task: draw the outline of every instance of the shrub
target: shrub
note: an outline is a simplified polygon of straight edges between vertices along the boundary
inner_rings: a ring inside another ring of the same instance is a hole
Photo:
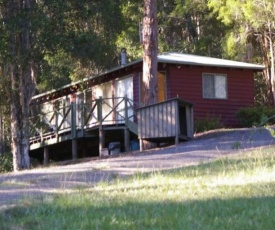
[[[13,157],[11,153],[7,153],[5,154],[0,154],[0,173],[5,173],[13,171]],[[31,169],[36,167],[41,166],[41,165],[38,160],[34,158],[30,158]]]
[[[247,108],[243,108],[237,111],[236,115],[242,127],[249,127],[263,125],[267,125],[275,124],[275,109],[270,107],[245,107]]]
[[[194,124],[195,126],[195,133],[197,133],[206,131],[211,130],[218,129],[223,127],[223,125],[220,120],[220,117],[218,117],[214,116],[208,115],[204,118],[203,118],[195,120]]]
[[[13,161],[12,154],[8,153],[10,154],[0,154],[0,173],[4,173],[13,171]]]

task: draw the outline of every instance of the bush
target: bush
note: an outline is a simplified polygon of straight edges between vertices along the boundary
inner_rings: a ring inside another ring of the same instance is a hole
[[[204,118],[195,120],[194,124],[195,128],[195,133],[203,132],[206,131],[211,130],[218,129],[223,127],[223,125],[220,120],[220,117],[210,116],[212,115],[208,115]]]
[[[13,170],[13,157],[11,153],[7,153],[9,154],[0,154],[0,173],[5,173],[14,171]],[[38,160],[34,158],[30,158],[31,169],[36,167],[41,166],[41,165]]]
[[[263,125],[270,125],[275,124],[275,109],[270,107],[246,107],[248,108],[243,108],[238,111],[237,111],[236,115],[242,127],[249,127]]]
[[[4,173],[13,171],[13,161],[12,154],[0,154],[0,173]]]

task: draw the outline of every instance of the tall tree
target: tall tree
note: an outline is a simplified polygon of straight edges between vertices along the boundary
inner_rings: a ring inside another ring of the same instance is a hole
[[[123,28],[117,39],[116,44],[119,48],[123,47],[127,49],[127,59],[130,60],[134,60],[141,57],[142,55],[142,47],[141,43],[142,39],[142,29],[143,5],[143,1],[145,0],[122,0],[121,3],[121,12],[123,16]]]
[[[157,66],[158,62],[157,58],[158,52],[158,41],[157,18],[157,0],[144,0],[144,7],[143,28],[142,32],[143,44],[143,81],[144,97],[145,105],[153,104],[157,102],[157,94],[158,90],[157,81]]]
[[[222,57],[222,44],[224,35],[227,28],[221,21],[216,19],[216,14],[210,11],[207,5],[207,0],[178,0],[174,1],[168,0],[164,0],[163,4],[159,4],[159,10],[158,14],[159,22],[159,30],[160,32],[159,37],[160,49],[164,49],[166,51],[173,51],[198,54],[209,56]]]
[[[46,53],[43,57],[43,69],[40,71],[38,80],[39,92],[46,91],[83,78],[97,73],[113,66],[112,60],[114,56],[118,55],[117,48],[115,42],[117,37],[121,30],[123,23],[120,6],[120,1],[107,0],[103,1],[98,1],[83,0],[79,1],[71,0],[66,1],[62,0],[43,0],[43,13],[49,17],[44,21],[44,28],[48,28],[43,30],[41,34],[46,47]]]
[[[10,109],[12,141],[13,163],[15,171],[30,167],[30,161],[28,153],[29,148],[28,129],[28,122],[29,105],[35,89],[35,71],[33,51],[33,47],[35,38],[34,33],[34,29],[31,20],[33,16],[35,0],[7,0],[0,2],[2,24],[1,22],[2,45],[5,49],[2,50],[3,54],[3,66],[2,73],[5,79],[9,79],[11,87],[9,92],[10,104]]]
[[[209,0],[209,7],[218,13],[220,19],[227,25],[232,25],[232,30],[227,31],[227,42],[228,52],[236,56],[239,60],[246,61],[253,61],[253,56],[256,57],[256,53],[259,52],[258,60],[260,58],[267,68],[264,72],[267,88],[268,86],[267,98],[267,102],[271,105],[275,106],[275,52],[274,48],[275,44],[275,18],[274,14],[275,8],[275,0],[224,0],[223,1],[217,0]]]
[[[165,52],[180,52],[191,53],[210,56],[223,57],[223,47],[224,39],[228,26],[223,24],[217,17],[217,13],[213,13],[207,6],[207,0],[163,0],[158,2],[157,10],[158,30],[158,50],[160,53]],[[142,48],[140,45],[139,32],[142,16],[142,0],[122,0],[122,12],[124,19],[124,28],[118,39],[117,44],[118,46],[127,48],[128,59],[134,59],[140,57],[142,54]]]
[[[97,1],[83,0],[79,1],[71,0],[66,1],[60,0],[0,0],[0,48],[1,78],[5,80],[5,86],[8,90],[10,107],[11,129],[11,141],[15,171],[30,167],[29,150],[28,118],[31,99],[35,92],[38,72],[41,77],[49,63],[49,59],[54,59],[58,53],[64,54],[63,59],[72,60],[68,65],[76,63],[72,71],[76,78],[81,75],[80,71],[84,68],[105,68],[110,62],[108,57],[113,55],[115,48],[116,31],[119,30],[119,19],[120,15],[118,3],[111,0],[101,1]]]

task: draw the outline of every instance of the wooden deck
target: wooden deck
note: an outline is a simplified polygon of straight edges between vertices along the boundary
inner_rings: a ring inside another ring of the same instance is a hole
[[[44,148],[44,157],[45,163],[47,163],[49,154],[49,146],[71,140],[72,158],[77,159],[77,141],[84,138],[98,138],[99,147],[99,155],[102,155],[104,149],[106,148],[105,143],[105,133],[110,131],[123,130],[124,148],[126,152],[130,150],[130,132],[138,136],[141,144],[142,140],[161,141],[167,138],[175,138],[176,144],[181,139],[189,139],[193,137],[193,112],[192,105],[177,98],[168,100],[157,104],[139,108],[135,108],[133,101],[126,97],[118,98],[101,98],[85,103],[79,103],[73,102],[68,105],[52,105],[48,107],[43,107],[33,108],[33,113],[38,114],[30,117],[30,151]]]
[[[126,132],[125,136],[127,139],[127,132],[131,131],[137,135],[137,124],[133,122],[135,121],[134,107],[133,102],[124,96],[123,98],[100,98],[89,103],[82,103],[78,104],[73,102],[65,106],[57,106],[53,109],[42,112],[42,108],[34,110],[40,110],[38,115],[32,116],[30,118],[30,150],[42,148],[62,142],[70,140],[74,141],[81,138],[90,137],[100,137],[100,149],[104,148],[104,131],[109,130],[115,130],[122,129]],[[127,151],[129,148],[129,140],[125,140],[125,144]]]

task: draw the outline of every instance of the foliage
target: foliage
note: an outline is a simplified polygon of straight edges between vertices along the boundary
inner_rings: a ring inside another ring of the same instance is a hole
[[[113,183],[100,183],[93,187],[89,185],[70,190],[51,196],[47,195],[37,198],[31,198],[20,201],[20,205],[5,209],[0,214],[0,229],[7,229],[143,229],[212,229],[273,229],[275,222],[275,187],[274,168],[275,160],[273,147],[269,149],[263,149],[233,157],[220,159],[214,162],[168,171],[136,175],[125,180],[114,178]]]
[[[212,13],[207,6],[205,0],[197,0],[195,1],[191,0],[181,1],[181,0],[170,2],[167,0],[159,14],[159,25],[161,29],[160,38],[160,43],[165,52],[170,50],[189,53],[193,53],[202,55],[220,57],[222,56],[222,46],[223,38],[225,34],[226,26],[217,19],[216,14]]]
[[[45,50],[41,60],[41,65],[39,69],[40,73],[38,80],[38,85],[39,93],[51,89],[56,88],[72,81],[77,81],[114,65],[112,60],[117,54],[116,39],[122,28],[123,19],[121,14],[119,2],[109,0],[107,1],[92,1],[82,0],[81,2],[56,0],[58,1],[45,1],[41,3],[44,15],[49,15],[48,20],[43,20],[43,25],[45,29],[41,31],[40,39]],[[50,29],[51,33],[48,32]]]
[[[118,50],[117,51],[119,54],[121,48],[126,48],[127,52],[127,57],[128,61],[132,61],[138,58],[142,57],[141,33],[141,23],[143,15],[143,13],[142,4],[143,0],[123,0],[121,1],[121,5],[120,7],[123,18],[123,28],[117,39],[116,44]],[[114,57],[114,63],[118,64],[119,62],[118,57]]]
[[[11,172],[13,169],[13,163],[12,154],[10,153],[8,154],[0,154],[0,173],[2,173]]]
[[[213,11],[218,14],[218,18],[226,25],[231,26],[231,29],[226,31],[226,51],[229,56],[238,60],[249,62],[259,61],[264,64],[267,68],[264,72],[266,83],[268,89],[267,91],[269,104],[274,106],[275,86],[274,87],[275,79],[275,52],[274,48],[275,40],[275,33],[274,0],[265,0],[261,1],[257,0],[247,0],[243,1],[227,0],[222,1],[216,0],[209,0],[208,5]]]
[[[47,1],[38,1],[31,6],[31,14],[27,16],[30,21],[31,27],[31,49],[30,53],[35,59],[35,64],[37,75],[38,92],[43,92],[83,78],[100,71],[113,66],[112,59],[117,55],[116,40],[119,33],[121,32],[123,20],[119,2],[110,0],[102,1],[92,1],[84,0],[76,2],[74,1],[49,0]],[[3,64],[7,57],[11,58],[9,50],[10,48],[7,41],[9,37],[7,33],[6,29],[20,29],[20,22],[24,15],[19,14],[14,16],[14,20],[3,20],[9,24],[0,28],[2,34],[6,34],[6,36],[1,36],[0,43],[1,51],[6,50],[0,54],[0,62]],[[6,5],[2,3],[0,10],[4,13]]]
[[[204,0],[199,0],[193,1],[189,0],[183,1],[166,0],[158,2],[158,48],[159,53],[172,51],[177,52],[192,53],[209,56],[222,57],[223,55],[223,50],[222,45],[224,41],[222,38],[225,36],[227,27],[218,19],[216,14],[211,12]],[[141,50],[140,31],[140,25],[142,17],[142,0],[137,1],[132,0],[128,1],[123,1],[121,8],[124,19],[124,27],[116,43],[118,47],[125,47],[127,50],[129,60],[133,60],[142,56]]]
[[[198,133],[210,130],[218,129],[223,127],[223,125],[220,120],[221,120],[220,117],[208,115],[206,117],[199,119],[195,120],[194,124],[195,128],[194,126],[195,133]]]
[[[243,108],[237,111],[236,115],[242,127],[249,127],[263,125],[268,125],[275,124],[275,108],[271,107],[246,107],[248,108]]]
[[[255,95],[254,99],[255,103],[255,106],[262,107],[260,106],[268,105],[269,103],[269,96],[267,90],[268,87],[264,77],[263,74],[264,73],[256,73],[254,76],[254,85],[255,85],[254,89]]]
[[[60,0],[35,1],[31,0],[6,0],[0,2],[0,46],[1,50],[0,59],[0,73],[2,86],[0,88],[7,89],[3,96],[10,103],[11,131],[12,135],[11,139],[12,149],[14,158],[14,170],[29,168],[30,164],[28,153],[28,123],[29,107],[32,96],[39,91],[48,90],[74,80],[78,80],[88,76],[92,73],[106,68],[110,66],[112,57],[116,51],[115,41],[120,29],[121,16],[119,8],[119,2],[110,0],[102,1],[94,1],[84,0],[78,1],[70,0],[66,1]],[[2,97],[2,89],[0,93]]]
[[[13,170],[13,158],[11,153],[3,153],[5,154],[0,154],[0,174],[3,173],[12,172]],[[37,167],[41,165],[37,159],[33,158],[30,159],[31,167],[33,168]]]

